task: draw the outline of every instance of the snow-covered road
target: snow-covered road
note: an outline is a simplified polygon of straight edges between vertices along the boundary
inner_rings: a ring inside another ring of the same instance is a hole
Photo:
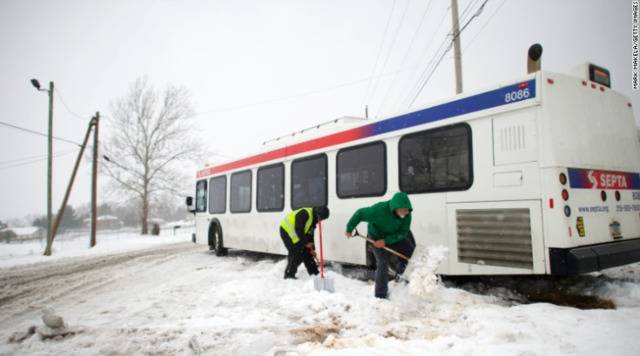
[[[335,281],[336,293],[317,292],[303,268],[298,272],[299,280],[283,280],[284,260],[233,251],[226,257],[216,257],[203,246],[182,242],[108,255],[66,258],[37,264],[0,269],[0,354],[131,355],[145,354],[270,355],[417,355],[434,354],[457,355],[635,355],[640,347],[640,265],[635,265],[610,271],[606,282],[591,292],[614,300],[619,307],[615,310],[581,310],[548,304],[513,305],[498,296],[476,295],[457,288],[440,286],[427,296],[419,298],[410,294],[408,286],[393,283],[391,300],[374,300],[370,283],[330,272]],[[65,318],[67,325],[82,332],[61,340],[41,340],[36,334],[21,343],[8,343],[10,335],[41,323],[42,310],[48,306]]]

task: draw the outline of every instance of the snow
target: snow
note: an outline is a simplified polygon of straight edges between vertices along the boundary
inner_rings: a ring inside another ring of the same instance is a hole
[[[126,355],[130,354],[207,355],[442,355],[635,355],[640,345],[637,333],[640,328],[640,263],[588,276],[599,282],[584,287],[585,292],[612,299],[619,308],[614,310],[581,310],[544,303],[516,304],[499,294],[483,295],[444,285],[430,273],[437,263],[428,259],[415,263],[407,273],[417,273],[408,284],[391,282],[389,300],[373,299],[373,284],[337,273],[339,265],[329,269],[327,276],[334,279],[336,293],[315,291],[312,280],[301,267],[297,280],[283,280],[284,259],[234,251],[225,257],[217,257],[204,246],[191,244],[189,234],[174,236],[168,234],[159,238],[127,236],[112,239],[120,247],[111,246],[108,237],[99,236],[99,251],[59,249],[57,261],[38,259],[39,266],[80,265],[96,260],[94,254],[100,255],[110,266],[84,272],[71,281],[60,280],[60,285],[75,285],[56,298],[45,298],[53,292],[32,290],[33,295],[0,304],[0,354]],[[34,335],[21,343],[7,343],[10,334],[41,324],[40,317],[46,308],[54,308],[70,327],[83,331],[60,340],[43,341]],[[129,250],[137,258],[123,263],[112,252]],[[423,255],[435,259],[444,252],[442,248],[423,251]],[[25,262],[22,257],[8,258],[3,251],[4,264]],[[425,282],[419,293],[411,292],[414,281]],[[73,278],[69,276],[52,276],[47,283],[57,285],[57,278]],[[9,270],[0,268],[0,276]]]
[[[0,230],[1,231],[6,231],[10,230],[14,232],[17,236],[25,236],[32,235],[42,229],[38,227],[10,227],[5,229]]]
[[[439,285],[439,279],[435,272],[440,264],[446,257],[448,252],[448,248],[444,246],[435,246],[425,249],[418,247],[415,256],[412,258],[411,265],[413,271],[409,272],[409,290],[412,295],[423,297],[430,295]]]
[[[63,235],[55,240],[52,247],[52,256],[43,256],[46,243],[46,239],[35,240],[6,244],[0,243],[0,267],[6,267],[53,261],[73,257],[97,256],[120,252],[131,251],[171,243],[190,240],[193,229],[184,229],[175,235],[169,230],[163,230],[159,236],[148,235],[143,236],[136,232],[121,232],[117,231],[99,232],[96,247],[89,249],[90,238],[86,235],[79,237],[67,238]]]

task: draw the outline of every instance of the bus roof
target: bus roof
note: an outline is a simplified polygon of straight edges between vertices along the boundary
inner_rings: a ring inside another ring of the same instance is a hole
[[[216,166],[207,167],[197,172],[197,178],[200,178],[274,160],[280,159],[302,153],[350,142],[416,126],[503,106],[536,98],[536,79],[530,77],[528,79],[491,90],[469,95],[419,110],[380,120],[356,127],[282,147]],[[517,92],[528,88],[527,95],[517,96]]]

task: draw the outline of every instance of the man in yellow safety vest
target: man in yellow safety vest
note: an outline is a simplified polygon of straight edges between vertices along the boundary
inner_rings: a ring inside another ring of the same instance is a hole
[[[280,225],[280,235],[283,242],[288,251],[288,261],[284,275],[285,280],[289,278],[294,279],[298,268],[301,263],[304,263],[309,275],[315,275],[319,273],[317,265],[315,261],[314,237],[315,227],[319,221],[326,220],[329,216],[329,209],[325,206],[320,207],[306,208],[300,208],[287,215],[282,221]]]

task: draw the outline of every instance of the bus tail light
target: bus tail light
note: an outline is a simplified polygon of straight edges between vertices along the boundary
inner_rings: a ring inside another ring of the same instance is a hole
[[[562,198],[565,202],[566,201],[569,199],[569,194],[567,190],[565,189],[563,189],[562,192]]]
[[[566,177],[565,173],[560,173],[559,178],[560,183],[563,185],[565,185],[567,182],[567,175]]]
[[[606,201],[607,197],[607,195],[605,191],[603,191],[605,190],[601,191],[601,198],[603,202]]]
[[[571,215],[571,208],[569,206],[565,206],[564,209],[564,213],[566,217],[570,217]]]
[[[621,195],[619,191],[615,191],[615,197],[616,201],[620,201],[621,197]]]

